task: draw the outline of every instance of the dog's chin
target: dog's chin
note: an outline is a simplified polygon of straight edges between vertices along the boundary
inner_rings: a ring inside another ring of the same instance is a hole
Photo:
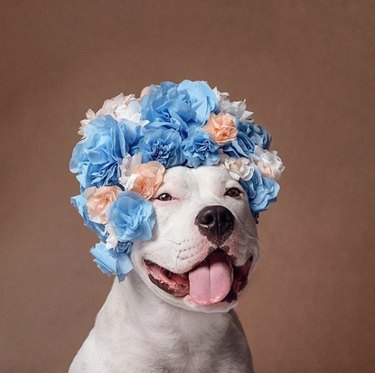
[[[147,259],[143,259],[142,268],[145,274],[148,278],[148,286],[161,298],[171,304],[185,309],[203,312],[227,312],[237,304],[239,294],[246,286],[248,281],[249,273],[253,260],[253,255],[241,266],[234,266],[234,259],[228,255],[221,249],[216,249],[211,253],[202,261],[195,264],[189,271],[182,273],[175,273]]]

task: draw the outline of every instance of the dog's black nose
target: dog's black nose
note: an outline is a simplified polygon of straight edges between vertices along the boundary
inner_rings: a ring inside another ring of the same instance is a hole
[[[219,246],[229,237],[233,230],[234,226],[234,217],[232,213],[226,208],[222,206],[216,205],[218,206],[208,206],[201,210],[195,219],[195,223],[198,227],[200,232],[205,236],[213,243]]]

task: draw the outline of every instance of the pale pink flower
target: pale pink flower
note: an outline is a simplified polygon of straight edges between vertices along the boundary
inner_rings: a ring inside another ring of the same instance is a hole
[[[257,159],[256,163],[262,175],[272,179],[280,179],[281,175],[285,168],[280,157],[277,155],[277,151],[271,151],[265,150],[258,146],[255,146],[254,153]]]
[[[143,88],[140,94],[140,98],[144,98],[143,97],[151,92],[150,86],[147,86]]]
[[[109,221],[108,220],[105,212],[106,208],[114,202],[121,190],[118,186],[105,186],[100,188],[92,187],[88,188],[84,193],[84,195],[87,201],[87,210],[91,221],[98,223],[105,224]]]
[[[152,198],[159,187],[163,181],[163,177],[165,170],[164,166],[160,163],[155,161],[144,163],[137,166],[131,171],[137,175],[132,189],[131,190],[139,194],[146,199]]]
[[[216,114],[212,114],[207,123],[203,128],[212,135],[214,139],[217,144],[222,145],[231,141],[235,139],[238,132],[233,116],[229,114],[221,113],[217,115]]]

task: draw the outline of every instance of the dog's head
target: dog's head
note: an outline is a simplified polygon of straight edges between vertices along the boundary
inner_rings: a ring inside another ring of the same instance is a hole
[[[250,210],[247,195],[240,183],[232,178],[225,169],[219,166],[203,166],[196,169],[177,167],[167,170],[163,182],[152,199],[156,214],[156,221],[152,240],[140,242],[132,252],[131,256],[134,268],[149,288],[165,301],[184,308],[207,311],[226,311],[235,305],[239,292],[246,286],[249,272],[254,265],[258,255],[255,220]]]
[[[89,110],[80,130],[83,138],[74,149],[70,165],[71,172],[77,173],[82,192],[71,200],[82,216],[86,225],[95,231],[102,241],[91,250],[99,269],[110,275],[117,275],[120,281],[134,268],[145,284],[163,300],[180,307],[207,312],[227,311],[236,303],[239,292],[246,286],[248,277],[258,257],[258,250],[255,224],[259,214],[275,201],[279,188],[276,180],[284,168],[276,152],[268,150],[271,138],[267,131],[255,124],[245,106],[245,102],[230,102],[227,94],[211,88],[204,82],[183,81],[179,84],[167,82],[144,89],[139,99],[133,95],[125,96],[121,94],[105,103],[97,113]]]

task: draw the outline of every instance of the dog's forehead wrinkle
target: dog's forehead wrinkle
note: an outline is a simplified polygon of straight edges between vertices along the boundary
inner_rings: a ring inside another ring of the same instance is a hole
[[[162,186],[159,188],[172,188],[178,191],[183,194],[192,193],[196,188],[196,180],[190,169],[186,167],[174,167],[167,170],[164,179]]]
[[[202,167],[195,170],[196,176],[199,183],[201,187],[215,190],[223,188],[226,183],[231,180],[230,176],[229,176],[228,172],[217,166],[210,166],[206,167]]]

